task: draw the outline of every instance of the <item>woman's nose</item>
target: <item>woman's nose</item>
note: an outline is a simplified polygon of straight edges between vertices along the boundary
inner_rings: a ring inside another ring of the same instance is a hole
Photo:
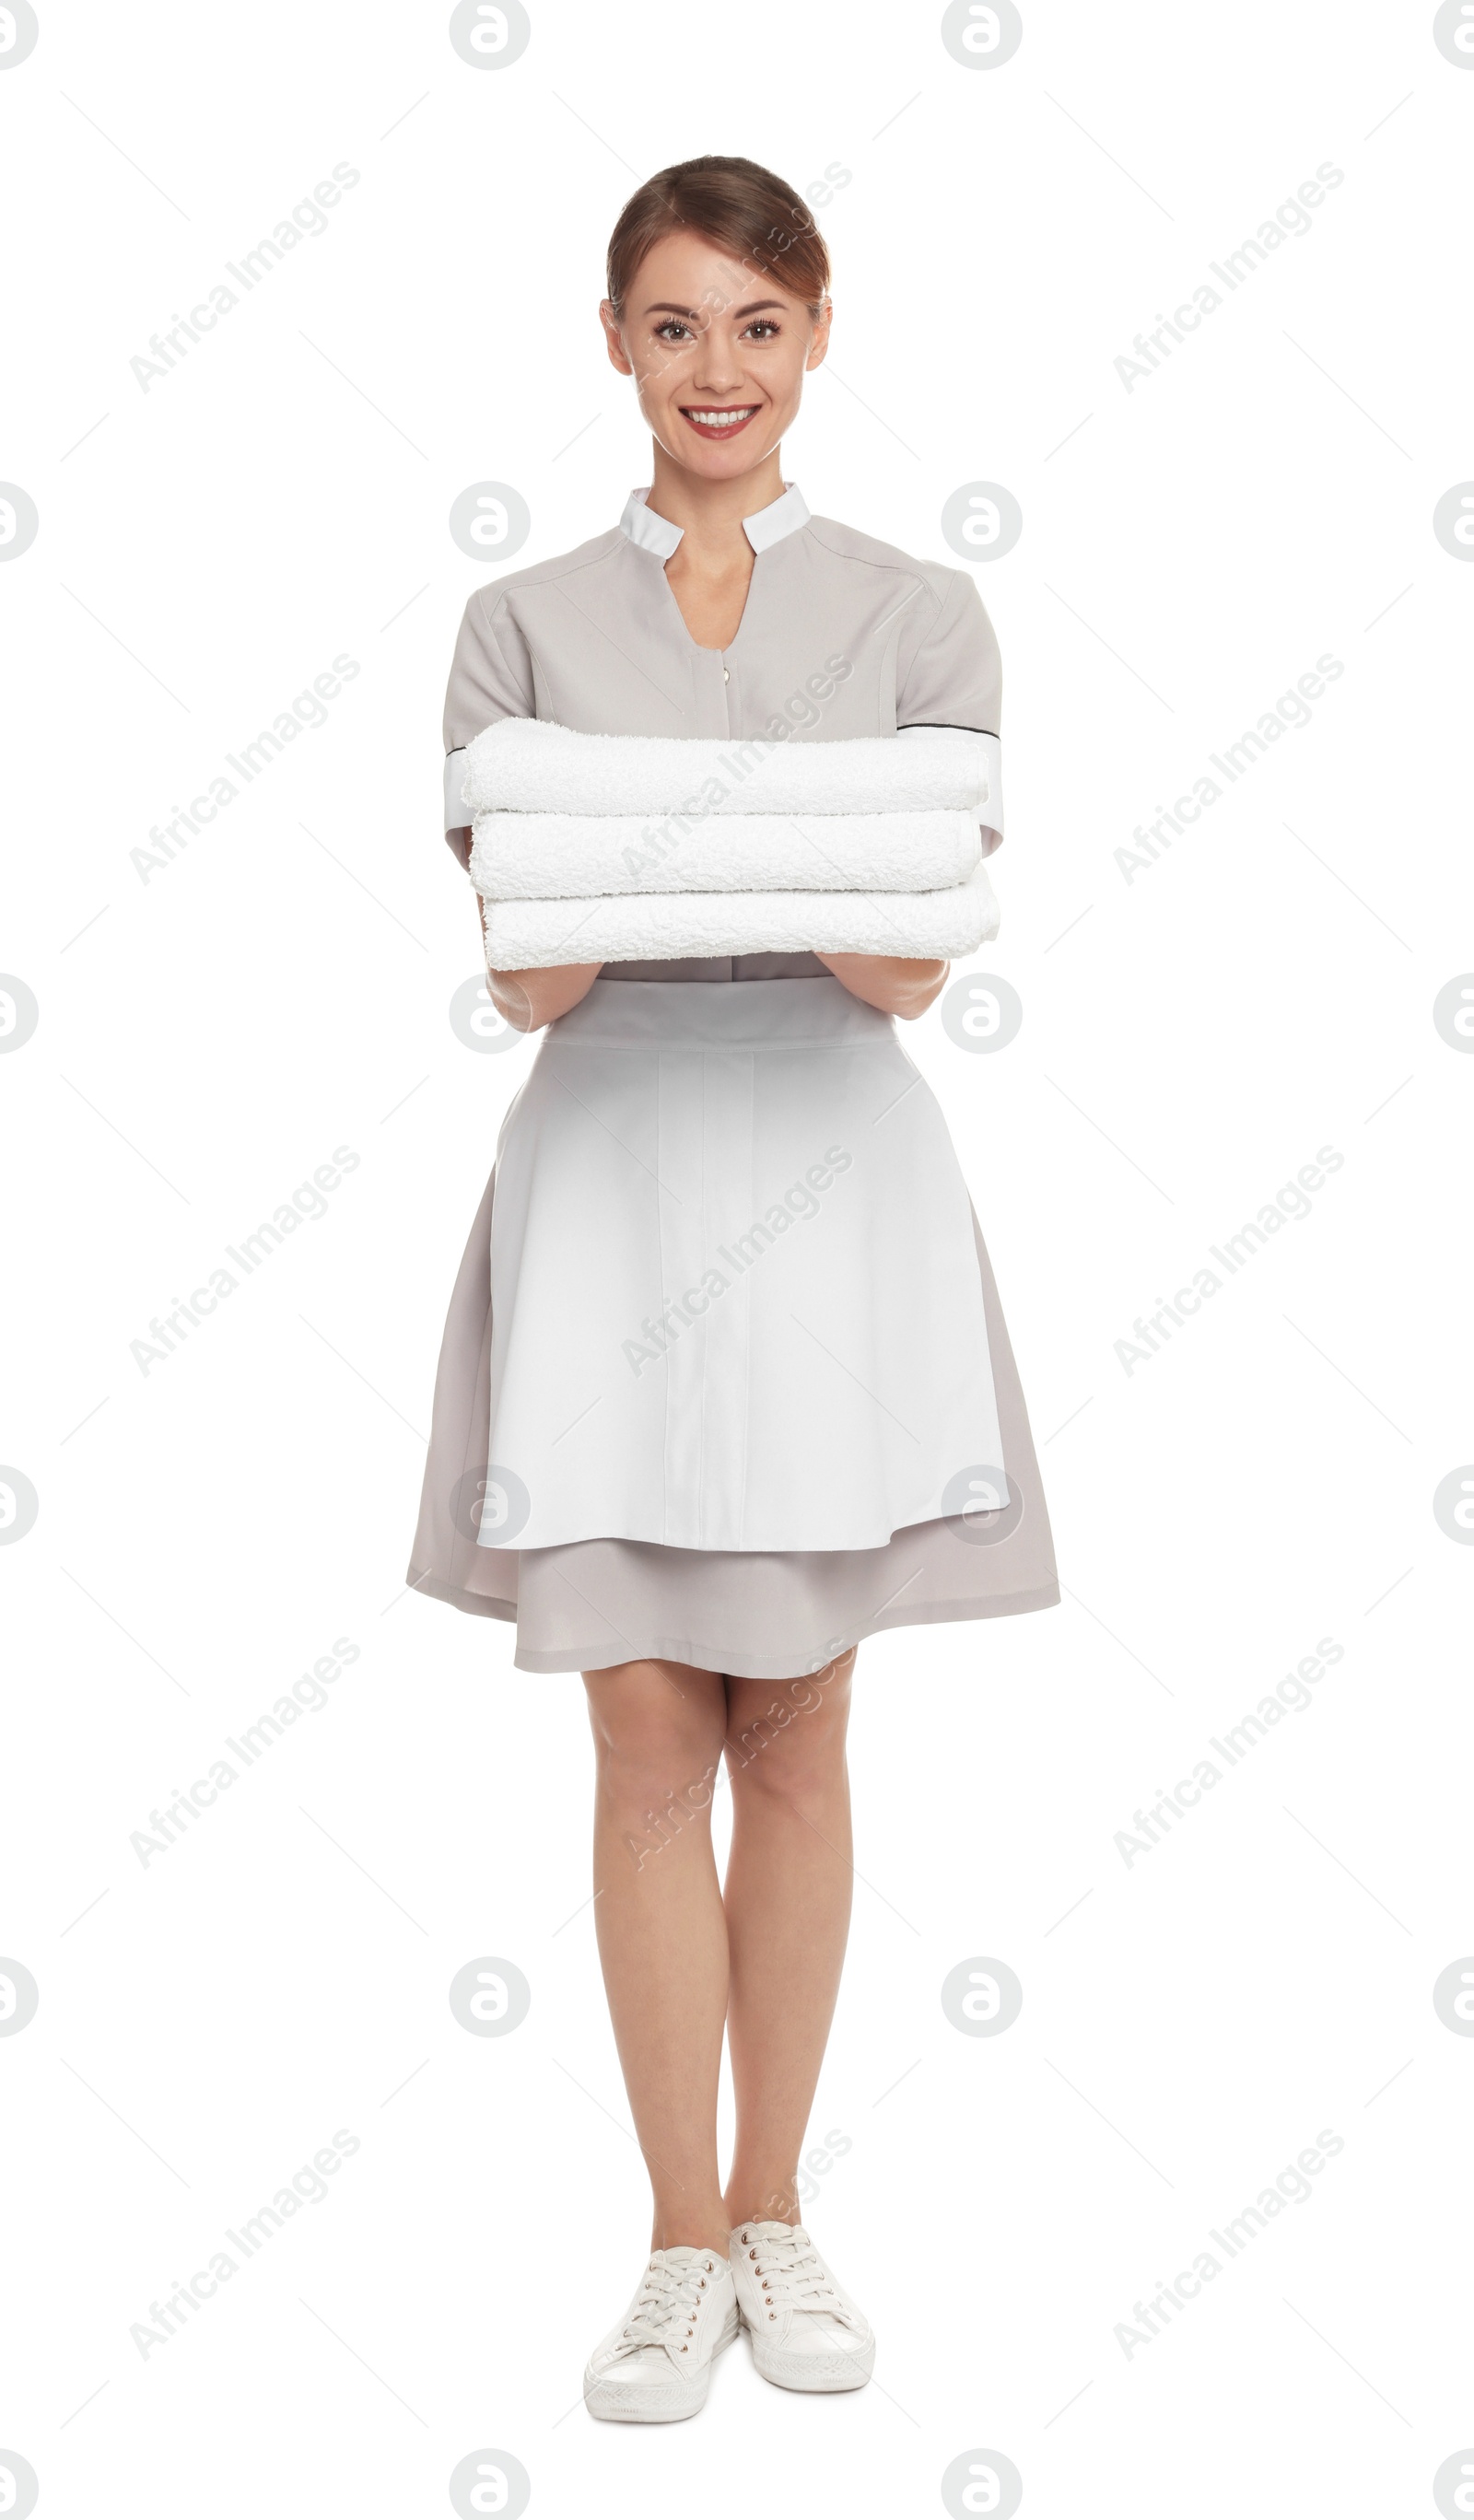
[[[735,388],[741,382],[740,363],[730,345],[710,332],[701,341],[694,366],[693,386],[700,393],[715,395]]]

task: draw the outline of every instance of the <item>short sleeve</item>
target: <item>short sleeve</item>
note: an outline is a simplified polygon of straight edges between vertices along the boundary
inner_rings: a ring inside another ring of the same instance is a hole
[[[980,819],[983,853],[988,856],[1002,841],[1003,820],[1000,734],[1001,663],[997,641],[972,576],[957,570],[909,633],[910,649],[903,640],[898,654],[897,731],[929,726],[964,730],[990,739],[987,800]]]
[[[954,571],[944,595],[933,603],[902,639],[898,657],[897,728],[912,725],[950,725],[996,737],[1000,735],[1001,664],[997,641],[972,577],[966,571]]]
[[[446,691],[443,725],[445,752],[444,824],[447,840],[464,867],[469,862],[470,821],[460,795],[461,768],[458,755],[484,728],[508,716],[532,717],[536,712],[530,656],[504,596],[493,587],[474,593],[467,605],[458,634]]]

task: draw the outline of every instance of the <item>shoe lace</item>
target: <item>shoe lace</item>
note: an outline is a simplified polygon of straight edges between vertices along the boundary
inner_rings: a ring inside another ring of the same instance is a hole
[[[843,2303],[820,2255],[801,2225],[777,2230],[745,2229],[741,2236],[750,2263],[769,2303],[775,2308],[789,2307],[796,2311],[824,2314],[850,2327],[856,2323]]]
[[[673,2264],[662,2254],[651,2260],[631,2314],[623,2328],[616,2351],[619,2356],[631,2355],[645,2348],[664,2349],[673,2357],[683,2350],[693,2337],[697,2314],[715,2272],[715,2258],[699,2257]]]

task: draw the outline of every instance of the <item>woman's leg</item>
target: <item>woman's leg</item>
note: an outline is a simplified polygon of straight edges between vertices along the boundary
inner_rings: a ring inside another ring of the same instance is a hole
[[[737,2105],[737,2136],[726,2199],[731,2224],[760,2219],[799,2222],[797,2177],[800,2154],[838,1991],[851,1912],[852,1862],[845,1738],[854,1653],[852,1648],[819,1675],[784,1683],[727,1680],[727,1760],[733,1802],[732,1841],[724,1891],[731,1976],[726,2031]]]
[[[690,2246],[727,2251],[728,2231],[716,2161],[715,2121],[721,2039],[729,1986],[726,1927],[711,1841],[710,1811],[726,1723],[726,1699],[719,1676],[675,1663],[639,1661],[584,1675],[597,1756],[595,1837],[596,1926],[606,1990],[632,2114],[654,2191],[653,2248]]]

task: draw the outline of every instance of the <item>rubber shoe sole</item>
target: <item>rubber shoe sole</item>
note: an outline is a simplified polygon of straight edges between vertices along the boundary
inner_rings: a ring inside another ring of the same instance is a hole
[[[760,2376],[773,2384],[790,2390],[807,2392],[838,2392],[859,2389],[872,2377],[875,2356],[875,2340],[873,2334],[862,2347],[826,2355],[791,2351],[777,2345],[767,2345],[743,2312],[740,2321],[750,2334],[755,2364]]]
[[[733,2342],[738,2332],[740,2315],[734,2302],[708,2362],[689,2382],[674,2380],[657,2385],[622,2383],[616,2378],[594,2376],[591,2365],[584,2371],[583,2398],[589,2413],[600,2420],[642,2422],[668,2422],[685,2420],[700,2410],[707,2401],[712,2369],[717,2355]],[[847,2385],[825,2381],[822,2386]]]

